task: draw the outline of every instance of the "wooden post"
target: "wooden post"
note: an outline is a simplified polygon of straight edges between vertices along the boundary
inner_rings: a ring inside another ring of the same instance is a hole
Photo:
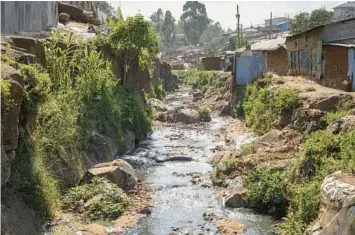
[[[270,20],[270,33],[269,37],[271,40],[272,36],[272,29],[273,31],[272,26],[272,13],[271,11]]]
[[[239,9],[239,5],[237,5],[237,12],[236,16],[237,20],[237,38],[238,50],[240,47],[240,27],[239,23],[240,19]]]

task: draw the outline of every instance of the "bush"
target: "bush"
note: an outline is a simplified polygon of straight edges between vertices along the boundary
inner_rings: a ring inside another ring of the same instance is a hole
[[[256,133],[260,135],[264,134],[273,128],[279,128],[283,127],[288,123],[282,123],[281,121],[292,114],[293,110],[299,105],[300,100],[297,92],[293,90],[285,89],[281,89],[271,90],[267,88],[259,88],[255,85],[252,84],[247,86],[243,106],[245,114],[245,120],[248,126]]]
[[[154,93],[156,97],[157,98],[161,100],[163,100],[163,99],[165,96],[165,92],[164,88],[162,84],[158,84],[160,85],[155,85],[154,88]]]
[[[212,120],[211,116],[211,112],[210,110],[206,108],[203,108],[198,110],[199,114],[200,117],[202,121],[206,122],[210,122]]]
[[[275,213],[277,215],[283,215],[286,211],[287,205],[287,201],[283,195],[283,176],[280,172],[273,170],[270,168],[260,168],[253,171],[248,172],[243,178],[243,185],[248,191],[247,195],[250,205],[258,211],[263,212]]]
[[[126,194],[117,185],[110,183],[104,178],[93,178],[89,184],[81,185],[70,189],[67,194],[62,197],[62,208],[76,213],[83,213],[88,218],[92,220],[113,220],[118,218],[124,212],[124,208],[128,205],[128,198]]]
[[[255,151],[253,145],[254,144],[246,144],[242,146],[241,149],[241,155],[243,156],[255,153]]]

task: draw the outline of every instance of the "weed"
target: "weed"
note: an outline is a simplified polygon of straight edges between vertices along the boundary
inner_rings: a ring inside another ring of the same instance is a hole
[[[158,99],[163,100],[163,99],[165,96],[165,92],[164,88],[162,84],[158,84],[160,85],[155,85],[154,87],[154,91],[155,95]]]
[[[337,106],[335,111],[329,112],[327,114],[325,118],[328,125],[331,124],[337,120],[342,118],[350,114],[353,108],[354,110],[355,106],[355,103],[351,101],[347,100],[342,100]]]
[[[211,119],[211,111],[207,108],[202,108],[198,110],[199,114],[200,117],[202,121],[207,122],[211,121],[212,117]]]
[[[243,156],[255,153],[255,151],[253,145],[254,144],[246,144],[242,146],[241,149],[241,155]]]

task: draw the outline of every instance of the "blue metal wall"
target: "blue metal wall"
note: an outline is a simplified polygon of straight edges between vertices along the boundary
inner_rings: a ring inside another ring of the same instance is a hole
[[[284,31],[288,31],[289,29],[289,22],[284,22],[277,25],[277,30]]]
[[[352,85],[352,91],[355,91],[355,50],[354,48],[350,48],[348,51],[348,59],[349,65],[347,77],[351,77]]]
[[[236,71],[235,73],[236,85],[240,86],[242,85],[246,85],[257,79],[259,77],[263,76],[267,71],[267,56],[257,52],[253,52],[253,54],[248,56],[244,56],[236,57],[235,65]]]

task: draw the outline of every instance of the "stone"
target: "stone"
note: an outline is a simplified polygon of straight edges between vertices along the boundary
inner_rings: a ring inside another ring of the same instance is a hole
[[[191,157],[183,156],[173,156],[175,157],[171,157],[164,159],[156,159],[156,162],[159,163],[170,161],[192,161],[192,158]]]
[[[137,178],[134,170],[131,165],[122,159],[118,159],[111,162],[102,163],[98,164],[91,168],[87,170],[87,171],[84,175],[80,181],[80,183],[88,183],[94,176],[100,177],[104,177],[121,188],[126,189],[134,188],[137,183]]]
[[[223,219],[218,221],[217,221],[216,225],[217,229],[221,232],[222,235],[241,234],[245,232],[246,231],[246,227],[238,221],[236,220],[227,219]]]
[[[355,129],[355,115],[349,115],[337,120],[333,123],[329,125],[327,129],[331,131],[332,133],[337,134],[341,132],[347,132],[351,131]]]
[[[291,119],[291,124],[293,128],[302,132],[311,132],[317,130],[325,129],[327,125],[327,124],[324,118],[326,116],[327,112],[317,109],[312,109],[298,108],[294,113]]]
[[[240,189],[235,189],[231,192],[229,197],[226,198],[225,202],[225,206],[233,208],[238,208],[245,207],[248,205],[246,197],[247,195],[247,190],[244,188],[238,188]]]
[[[91,156],[92,160],[97,162],[98,161],[102,161],[106,159],[113,159],[119,152],[119,147],[118,143],[115,143],[112,138],[109,137],[101,134],[93,130],[89,132],[89,139],[88,137],[89,143],[88,148],[86,151],[89,156]]]
[[[309,106],[309,108],[314,109],[319,109],[323,111],[331,111],[336,109],[336,107],[339,103],[341,98],[340,99],[340,95],[336,94],[323,98],[323,99],[312,102]]]
[[[70,17],[71,18],[78,21],[82,21],[84,16],[83,14],[83,10],[80,8],[76,6],[66,3],[62,2],[58,2],[58,12],[59,14],[64,13],[68,14]]]
[[[7,64],[1,63],[1,79],[5,80],[10,82],[10,102],[8,105],[4,105],[4,101],[2,101],[1,112],[2,116],[1,120],[2,136],[2,146],[5,152],[16,149],[18,145],[19,127],[19,118],[21,106],[23,95],[24,83],[24,79],[20,72]]]
[[[255,151],[256,151],[261,148],[270,146],[271,144],[276,143],[279,139],[280,141],[281,135],[281,131],[277,130],[278,129],[275,129],[271,130],[262,136],[257,140],[253,143],[253,147]]]
[[[355,175],[344,174],[340,171],[338,171],[325,178],[321,187],[321,200],[319,220],[312,226],[311,231],[312,235],[318,234],[327,235],[339,234],[346,235],[351,235],[355,233]]]
[[[65,24],[69,21],[70,17],[70,15],[66,13],[60,13],[59,16],[59,22],[63,23],[64,24]]]
[[[193,109],[185,108],[187,109],[182,109],[177,112],[177,122],[182,122],[186,124],[197,123],[201,121],[200,118],[199,112],[197,110]]]

